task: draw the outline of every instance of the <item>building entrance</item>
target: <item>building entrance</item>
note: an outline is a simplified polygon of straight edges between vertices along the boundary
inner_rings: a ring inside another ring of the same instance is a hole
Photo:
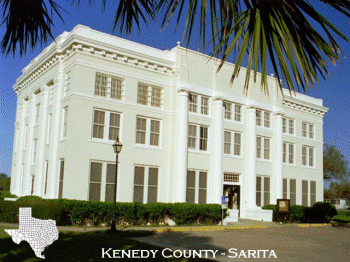
[[[224,185],[224,191],[223,189],[224,195],[225,197],[226,195],[226,201],[228,209],[239,210],[240,210],[240,186],[238,185]]]

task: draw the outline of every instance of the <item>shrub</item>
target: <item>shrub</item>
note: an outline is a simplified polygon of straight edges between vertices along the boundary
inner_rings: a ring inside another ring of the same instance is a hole
[[[291,213],[287,214],[284,216],[285,222],[299,222],[303,221],[304,215],[304,209],[306,208],[305,206],[295,205],[291,205],[290,212]],[[277,221],[277,205],[268,205],[261,207],[264,209],[273,210],[273,221]]]
[[[8,191],[0,191],[0,200],[4,200],[4,198],[17,198],[17,196],[12,194]]]
[[[10,223],[18,223],[18,213],[20,207],[32,207],[32,216],[36,218],[45,220],[50,219],[55,220],[57,225],[61,225],[64,224],[64,210],[61,206],[56,203],[50,202],[44,202],[40,201],[35,202],[31,201],[30,202],[24,201],[0,201],[0,221]]]
[[[16,201],[39,201],[46,200],[38,196],[27,195],[29,196],[23,196],[18,198]]]
[[[304,222],[313,223],[320,223],[329,222],[332,218],[333,216],[337,215],[337,211],[333,205],[329,203],[323,202],[316,202],[310,209],[309,207],[304,209]]]

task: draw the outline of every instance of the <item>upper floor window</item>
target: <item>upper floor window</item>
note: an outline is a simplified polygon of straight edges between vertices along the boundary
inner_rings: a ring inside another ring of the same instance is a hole
[[[312,124],[307,123],[303,122],[302,123],[302,136],[308,138],[313,139],[314,137],[314,125]]]
[[[302,165],[305,166],[309,166],[313,167],[314,165],[314,148],[312,147],[306,146],[302,146]]]
[[[100,139],[104,139],[108,137],[108,140],[115,140],[119,137],[120,129],[120,120],[121,116],[119,113],[95,109],[94,111],[93,128],[93,133],[92,137],[95,138]]]
[[[139,83],[138,87],[137,102],[138,104],[149,105],[156,107],[161,107],[162,105],[162,88],[154,86],[151,86],[144,84]]]
[[[256,140],[257,152],[257,158],[260,159],[270,159],[270,138],[263,137],[257,136]]]
[[[189,97],[189,112],[198,113],[205,115],[209,115],[209,98],[205,96],[202,95],[192,94],[190,92]],[[200,104],[199,102],[200,100]]]
[[[231,155],[240,156],[241,154],[241,140],[242,134],[237,132],[228,131],[224,131],[224,153],[227,154]],[[233,140],[233,144],[232,142]],[[232,147],[233,145],[233,149]]]
[[[242,106],[240,105],[228,102],[225,102],[224,105],[225,110],[225,114],[224,115],[225,119],[231,120],[234,119],[234,121],[241,122],[242,120]]]
[[[189,124],[188,143],[188,148],[191,149],[199,150],[203,151],[207,151],[208,141],[208,127],[199,125],[191,124]]]
[[[292,134],[293,136],[294,132],[294,121],[293,119],[283,118],[283,133]]]
[[[137,144],[141,144],[153,146],[159,146],[160,142],[160,120],[142,117],[137,117],[136,130],[136,142]]]
[[[264,111],[257,109],[256,112],[256,125],[258,126],[262,126],[268,128],[270,127],[270,113],[266,111]]]
[[[294,163],[294,144],[290,143],[283,142],[283,163],[295,164]]]
[[[121,100],[123,95],[123,92],[122,79],[112,76],[96,73],[95,88],[95,95],[99,96],[103,96],[105,97],[110,95],[110,98]]]

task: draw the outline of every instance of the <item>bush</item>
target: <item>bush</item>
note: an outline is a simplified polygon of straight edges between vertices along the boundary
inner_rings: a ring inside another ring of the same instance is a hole
[[[39,201],[46,200],[38,196],[27,195],[29,196],[23,196],[18,198],[16,201]]]
[[[310,209],[309,207],[305,209],[304,210],[304,222],[311,223],[322,223],[329,222],[336,214],[337,216],[337,211],[333,205],[329,203],[323,202],[316,202]]]
[[[0,200],[4,200],[4,198],[17,198],[17,196],[12,194],[8,191],[5,191],[1,192],[0,190]]]
[[[40,201],[35,202],[31,201],[30,202],[24,201],[0,201],[0,221],[10,223],[18,223],[18,213],[20,207],[32,207],[32,216],[36,218],[45,220],[50,219],[55,220],[57,225],[61,225],[64,224],[64,210],[61,206],[56,203],[50,202],[49,201],[45,202]]]

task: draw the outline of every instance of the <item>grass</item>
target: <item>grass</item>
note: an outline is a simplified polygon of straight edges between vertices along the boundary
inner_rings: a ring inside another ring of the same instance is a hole
[[[126,250],[130,249],[135,250],[158,250],[156,259],[143,259],[143,261],[212,261],[207,259],[174,259],[176,258],[170,259],[164,258],[161,254],[162,248],[147,244],[141,243],[128,237],[139,237],[152,235],[154,232],[146,231],[133,231],[119,231],[116,233],[112,233],[108,231],[76,232],[71,232],[65,231],[59,233],[59,239],[46,248],[44,252],[47,261],[101,261],[102,248],[108,249],[111,248],[114,250]],[[3,227],[0,227],[0,261],[4,262],[23,261],[45,261],[36,257],[33,251],[27,242],[23,241],[18,245],[14,243],[9,235],[5,232]],[[125,260],[132,261],[132,259],[125,258]],[[119,259],[112,259],[112,262]]]
[[[338,213],[334,218],[333,216],[333,220],[337,221],[346,222],[350,222],[350,210],[345,210],[339,211],[338,209]]]

